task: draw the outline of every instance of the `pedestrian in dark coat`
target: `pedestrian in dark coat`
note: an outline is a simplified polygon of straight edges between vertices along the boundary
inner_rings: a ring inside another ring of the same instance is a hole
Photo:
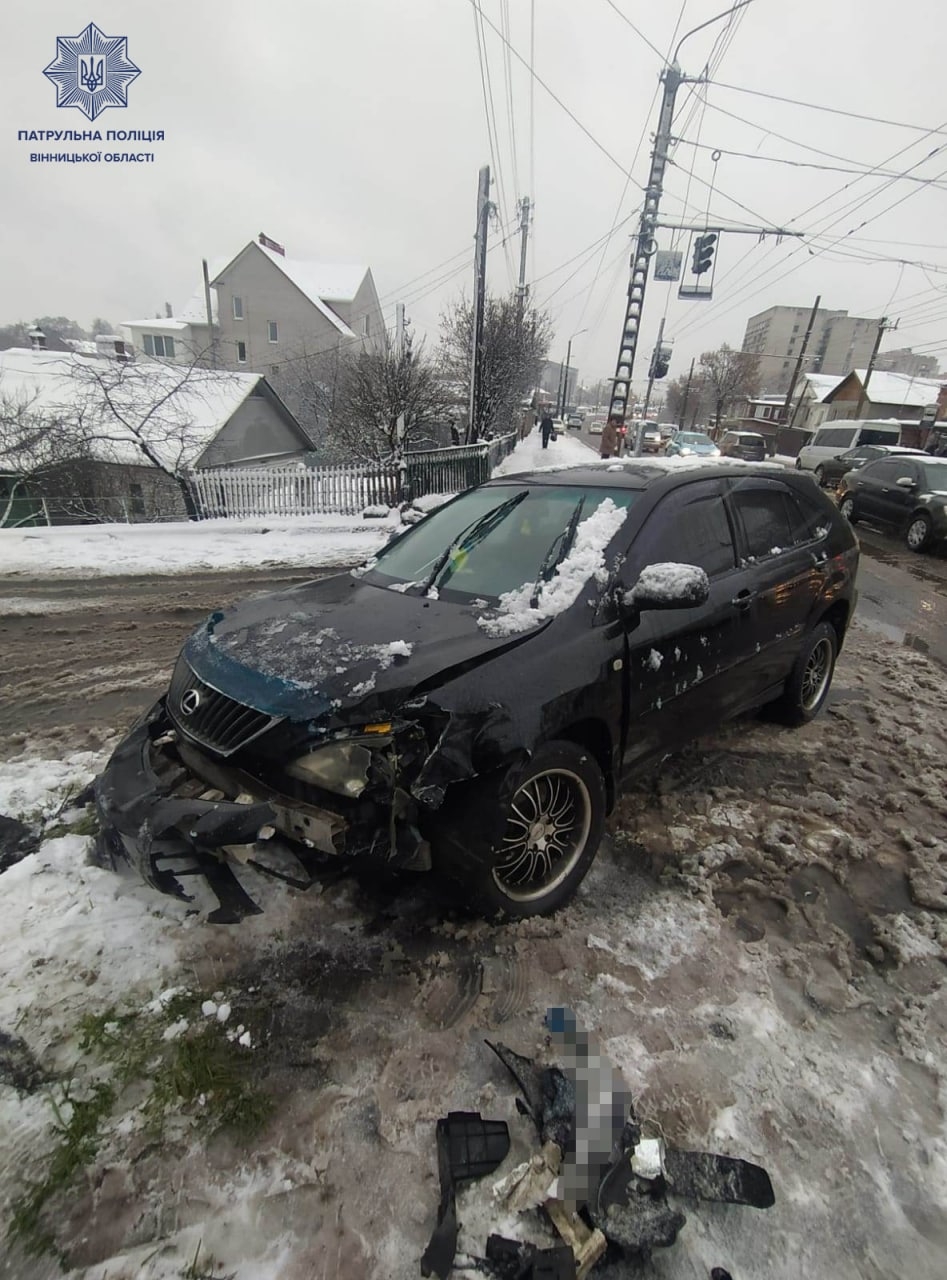
[[[550,415],[547,412],[543,417],[540,424],[540,428],[542,439],[542,448],[547,449],[550,437],[554,434],[555,429],[553,421]]]
[[[619,447],[619,440],[617,426],[613,420],[609,420],[603,429],[600,447],[600,455],[603,459],[607,459],[617,455]]]

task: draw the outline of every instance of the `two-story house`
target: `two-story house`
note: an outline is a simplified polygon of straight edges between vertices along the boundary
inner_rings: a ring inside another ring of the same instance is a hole
[[[212,276],[211,285],[217,296],[217,336],[220,366],[238,369],[251,368],[278,380],[287,364],[303,356],[315,356],[337,350],[382,349],[387,341],[382,312],[370,269],[364,265],[323,264],[288,258],[281,248],[261,235],[260,241],[252,241]]]

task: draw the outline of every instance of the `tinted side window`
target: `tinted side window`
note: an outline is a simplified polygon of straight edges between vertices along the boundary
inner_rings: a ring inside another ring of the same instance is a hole
[[[796,545],[811,542],[825,536],[831,524],[831,515],[817,503],[794,490],[787,498],[790,521]]]
[[[815,445],[829,447],[844,447],[852,445],[853,430],[849,428],[820,429],[812,443]]]
[[[756,558],[768,557],[793,546],[796,540],[790,521],[787,497],[779,487],[739,490],[733,494],[732,499],[736,514],[744,535],[748,556]]]
[[[736,561],[732,534],[720,487],[715,481],[688,484],[663,499],[639,532],[629,552],[623,576],[631,586],[646,565],[664,562],[692,564],[703,568],[710,578],[734,569]]]
[[[864,468],[862,474],[866,479],[883,484],[894,484],[900,475],[913,473],[909,470],[905,470],[904,465],[889,459],[879,461]]]
[[[900,437],[900,431],[891,429],[866,427],[861,429],[859,437],[860,443],[869,444],[896,445]]]

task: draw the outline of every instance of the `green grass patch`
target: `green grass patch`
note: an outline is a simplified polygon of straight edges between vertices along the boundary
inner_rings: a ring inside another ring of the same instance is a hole
[[[32,1256],[50,1252],[65,1262],[45,1213],[53,1197],[70,1189],[82,1169],[92,1164],[109,1133],[117,1105],[123,1100],[139,1109],[145,1131],[158,1140],[171,1117],[184,1114],[205,1133],[226,1130],[242,1141],[250,1141],[272,1114],[275,1102],[257,1086],[258,1054],[228,1038],[228,1025],[201,1013],[204,994],[181,990],[162,1002],[159,1011],[109,1008],[105,1012],[85,1015],[78,1024],[80,1059],[75,1073],[89,1079],[108,1072],[107,1082],[98,1079],[81,1093],[74,1083],[52,1098],[56,1142],[41,1180],[30,1183],[13,1206],[8,1236]],[[189,1024],[182,1032],[166,1040],[165,1032],[183,1019]],[[206,1260],[200,1275],[208,1273]]]

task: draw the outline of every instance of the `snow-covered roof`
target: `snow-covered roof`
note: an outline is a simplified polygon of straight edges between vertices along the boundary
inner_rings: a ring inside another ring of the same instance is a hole
[[[135,434],[106,406],[104,386],[117,411],[132,425],[143,424],[140,429],[154,455],[167,467],[178,468],[193,465],[259,383],[263,375],[178,367],[152,362],[129,364],[74,354],[13,348],[0,351],[0,395],[28,406],[35,417],[78,423],[81,415],[84,436],[89,440],[88,456],[104,462],[147,465],[147,459],[135,442]],[[6,457],[11,466],[17,459]]]
[[[203,281],[179,310],[171,318],[159,317],[122,321],[123,325],[129,327],[168,330],[180,330],[193,325],[207,325],[206,304]],[[219,275],[232,259],[221,257],[209,260],[208,267],[209,280],[213,281]],[[213,323],[217,323],[218,318],[217,297],[215,290],[210,288],[211,306]]]
[[[821,401],[843,381],[845,375],[835,375],[809,372],[802,374],[800,381],[800,395],[807,388],[814,399]]]
[[[347,302],[353,300],[368,270],[368,266],[312,263],[288,258],[269,250],[253,240],[247,248],[255,249],[273,263],[343,336],[354,337],[354,332],[329,305],[330,301]],[[225,261],[211,276],[212,284],[216,282],[236,258]]]
[[[868,387],[868,400],[874,403],[898,405],[922,408],[937,401],[941,387],[947,384],[947,377],[935,379],[916,377],[906,374],[875,370],[871,375]],[[867,374],[866,370],[856,370],[855,374],[864,387]]]

